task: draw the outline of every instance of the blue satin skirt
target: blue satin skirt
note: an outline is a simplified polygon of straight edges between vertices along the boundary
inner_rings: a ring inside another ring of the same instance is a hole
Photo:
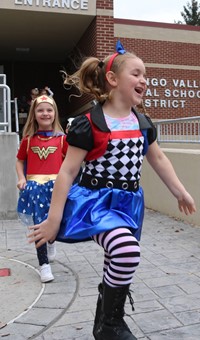
[[[131,230],[136,239],[140,239],[144,214],[144,196],[141,186],[137,192],[131,192],[112,188],[114,189],[103,188],[99,190],[93,190],[75,184],[71,188],[65,206],[63,216],[58,234],[56,240],[62,242],[70,243],[90,240],[93,235],[120,227],[126,227]]]

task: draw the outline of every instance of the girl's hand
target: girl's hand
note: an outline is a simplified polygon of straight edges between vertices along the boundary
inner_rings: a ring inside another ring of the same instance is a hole
[[[39,224],[32,226],[31,227],[30,225],[29,230],[33,231],[29,234],[28,233],[29,243],[37,242],[36,247],[37,248],[49,241],[52,242],[55,240],[57,234],[59,229],[59,225],[57,226],[50,223],[48,219]]]
[[[182,197],[180,198],[178,198],[178,203],[179,209],[180,211],[185,213],[186,215],[191,214],[195,212],[196,212],[196,208],[195,203],[191,195],[186,191]]]
[[[24,178],[20,180],[19,180],[17,184],[17,188],[20,190],[24,190],[26,185],[26,179]]]

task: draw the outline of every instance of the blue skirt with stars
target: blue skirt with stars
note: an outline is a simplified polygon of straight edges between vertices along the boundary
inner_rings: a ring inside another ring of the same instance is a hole
[[[137,192],[131,192],[123,190],[103,188],[99,190],[92,190],[76,184],[72,186],[68,195],[64,210],[63,216],[59,231],[56,238],[57,241],[69,243],[91,240],[93,235],[120,227],[126,227],[131,230],[136,239],[140,239],[144,214],[144,196],[141,186]]]
[[[53,188],[55,180],[51,180],[43,184],[38,183],[35,181],[27,181],[25,189],[21,191],[19,197],[18,201],[17,210],[19,216],[24,224],[27,216],[32,216],[33,224],[38,224],[47,218],[48,212],[50,205]]]

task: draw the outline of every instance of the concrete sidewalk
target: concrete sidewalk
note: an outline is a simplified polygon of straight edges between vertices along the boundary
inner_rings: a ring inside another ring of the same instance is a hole
[[[97,286],[101,279],[102,275],[103,253],[101,248],[93,242],[70,244],[57,243],[57,259],[52,265],[52,269],[55,279],[52,283],[42,284],[39,277],[37,260],[34,246],[27,243],[25,227],[21,225],[19,221],[0,221],[0,269],[10,269],[10,276],[0,276],[0,338],[8,340],[36,339],[41,340],[93,340],[92,330],[97,297]],[[140,265],[136,272],[134,282],[131,287],[133,291],[132,295],[135,302],[135,312],[132,311],[127,300],[126,311],[130,316],[125,318],[134,335],[141,340],[200,340],[200,228],[171,218],[152,211],[146,210],[142,239],[140,243],[142,255]]]

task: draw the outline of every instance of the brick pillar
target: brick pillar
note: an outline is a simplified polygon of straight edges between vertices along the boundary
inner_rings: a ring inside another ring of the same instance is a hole
[[[112,54],[115,50],[114,28],[113,7],[113,0],[97,0],[96,5],[97,10],[96,25],[96,55],[98,58],[103,59],[110,54]]]

